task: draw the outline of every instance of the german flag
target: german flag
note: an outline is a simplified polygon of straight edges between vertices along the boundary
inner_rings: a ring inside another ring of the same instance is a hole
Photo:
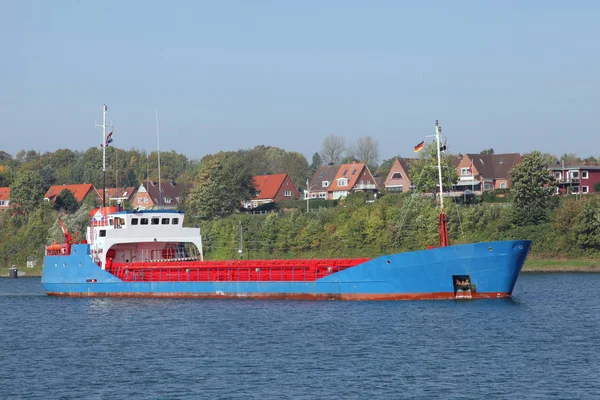
[[[423,149],[424,145],[424,141],[423,141],[418,144],[419,145],[414,146],[414,152],[416,153]]]

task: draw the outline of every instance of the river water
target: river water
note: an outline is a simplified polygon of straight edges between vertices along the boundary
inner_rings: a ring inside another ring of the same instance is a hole
[[[600,274],[522,274],[511,300],[379,302],[147,299],[84,299],[54,298],[44,295],[39,278],[0,279],[0,399],[368,399],[377,398],[466,399],[497,398],[501,399],[600,398]]]

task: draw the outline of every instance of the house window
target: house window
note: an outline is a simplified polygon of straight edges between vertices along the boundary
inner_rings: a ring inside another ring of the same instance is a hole
[[[168,218],[162,218],[161,220],[161,224],[164,225],[169,225],[170,219]]]
[[[326,187],[325,188],[329,186],[330,182],[328,181],[323,181],[322,183],[322,187]]]
[[[138,218],[132,218],[131,223],[131,225],[138,225]]]
[[[147,219],[149,218],[141,218],[140,220],[140,224],[143,225],[148,225],[149,220]]]
[[[179,221],[179,218],[172,218],[172,221],[171,221],[173,225],[178,225]]]
[[[257,201],[253,201],[252,204],[252,208],[254,208],[258,207],[258,203]]]
[[[137,200],[138,200],[138,204],[141,204],[143,200],[140,196]]]
[[[317,194],[315,193],[311,193],[311,198],[316,198],[317,196]]]
[[[506,184],[505,182],[501,182],[500,185],[500,189],[504,189],[506,188]]]
[[[144,203],[148,203],[148,198],[146,197],[144,197]]]
[[[3,200],[1,201],[0,202],[0,206],[7,206],[7,201]]]
[[[587,186],[582,186],[582,193],[589,193],[589,187]]]
[[[403,191],[403,187],[401,184],[400,186],[388,187],[387,190],[390,193],[402,193]]]
[[[291,191],[287,190],[285,191],[284,192],[284,197],[291,197]]]
[[[579,193],[579,188],[578,186],[574,186],[573,188],[572,186],[572,193],[576,194]]]
[[[492,189],[492,185],[488,183],[485,183],[484,186],[484,190],[487,191],[491,191]]]
[[[392,179],[403,179],[403,177],[401,173],[399,172],[394,172],[391,178]]]
[[[582,179],[588,179],[588,171],[582,171]]]
[[[164,199],[165,203],[169,204],[170,203],[172,202],[172,199],[168,197],[165,197]]]
[[[580,178],[579,177],[579,171],[571,171],[570,174],[571,174],[571,178],[576,179]]]
[[[325,199],[327,195],[326,192],[322,192],[320,193],[319,194],[319,198],[324,199]]]
[[[338,182],[338,186],[342,187],[343,186],[347,186],[347,180],[345,179],[339,179]]]
[[[462,176],[466,176],[471,175],[470,168],[461,168],[461,174]]]
[[[560,172],[555,172],[554,175],[556,179],[560,179],[562,175],[562,173]]]

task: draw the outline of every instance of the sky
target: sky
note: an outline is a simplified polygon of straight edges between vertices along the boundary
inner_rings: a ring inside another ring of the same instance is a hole
[[[554,154],[575,153],[584,157],[600,155],[597,137],[600,81],[600,1],[452,1],[350,0],[94,1],[47,1],[3,0],[0,6],[0,121],[3,132],[0,149],[14,155],[23,148],[44,152],[64,148],[82,150],[101,144],[101,129],[94,128],[94,118],[101,122],[103,104],[108,105],[108,120],[114,124],[114,146],[153,151],[157,148],[155,110],[159,113],[160,151],[174,150],[196,160],[209,153],[268,145],[303,153],[310,160],[328,134],[342,136],[350,143],[367,134],[379,142],[382,160],[396,155],[411,156],[413,146],[434,132],[434,121],[439,120],[451,152],[470,153],[493,147],[496,153],[538,150]]]

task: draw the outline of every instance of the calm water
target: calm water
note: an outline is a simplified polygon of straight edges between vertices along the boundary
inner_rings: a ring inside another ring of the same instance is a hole
[[[600,274],[542,274],[521,276],[512,300],[395,302],[314,302],[241,300],[65,299],[44,296],[39,278],[0,279],[0,399],[67,399],[74,398],[101,399],[131,398],[154,399],[266,399],[477,398],[582,398],[600,398]]]

